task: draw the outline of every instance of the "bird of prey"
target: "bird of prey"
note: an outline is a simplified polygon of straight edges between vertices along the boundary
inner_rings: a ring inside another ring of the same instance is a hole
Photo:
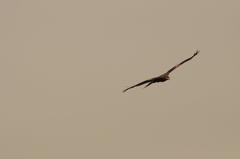
[[[186,59],[180,63],[176,65],[169,70],[165,73],[159,76],[143,81],[124,90],[122,91],[124,92],[128,91],[130,89],[140,86],[144,84],[148,84],[143,88],[145,88],[149,86],[154,83],[163,82],[168,81],[166,80],[170,80],[169,74],[174,70],[186,62],[190,60],[197,55],[200,51],[198,49],[191,57]]]

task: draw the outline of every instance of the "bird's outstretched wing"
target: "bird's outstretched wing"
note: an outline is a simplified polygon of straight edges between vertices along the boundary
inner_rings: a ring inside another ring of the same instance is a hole
[[[189,58],[176,65],[169,70],[168,69],[167,74],[169,74],[174,70],[186,62],[190,60],[197,55],[200,51],[198,50],[193,54],[195,55],[193,55]]]
[[[125,92],[126,92],[126,91],[135,87],[140,86],[147,83],[151,83],[152,79],[148,79],[150,80],[146,80],[135,85],[128,88],[122,91]],[[148,86],[148,85],[147,84],[147,86]]]

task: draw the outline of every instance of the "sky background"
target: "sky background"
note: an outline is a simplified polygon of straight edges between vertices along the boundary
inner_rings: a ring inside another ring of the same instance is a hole
[[[0,158],[7,159],[152,159],[240,159],[240,84],[240,61],[240,2],[235,0],[104,0],[0,0],[0,7],[0,99]],[[146,89],[139,88],[133,89],[126,93],[122,93],[123,89],[144,80],[161,74],[182,60],[191,56],[197,49],[201,50],[200,54],[171,74],[171,80],[161,84],[156,84]]]

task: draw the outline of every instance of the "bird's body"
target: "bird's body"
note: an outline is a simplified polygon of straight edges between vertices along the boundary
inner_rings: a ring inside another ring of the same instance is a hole
[[[159,76],[149,79],[139,83],[124,90],[123,91],[123,92],[127,92],[126,91],[135,87],[140,86],[147,83],[148,84],[144,87],[147,87],[154,83],[163,82],[168,81],[166,80],[170,80],[169,74],[174,70],[186,62],[190,60],[199,53],[199,50],[197,50],[194,54],[194,55],[178,64],[173,67],[165,73]]]
[[[164,82],[170,79],[171,78],[167,75],[169,74],[164,73],[166,74],[163,74],[157,77],[153,78],[153,81],[156,82]]]

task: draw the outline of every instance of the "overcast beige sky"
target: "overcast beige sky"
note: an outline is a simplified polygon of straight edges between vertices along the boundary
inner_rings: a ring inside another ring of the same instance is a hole
[[[0,123],[1,127],[0,136],[0,158],[8,159],[149,159],[240,159],[240,84],[239,64],[240,54],[240,2],[235,0],[121,0],[0,0],[0,70],[1,74],[0,83]],[[131,85],[151,77],[159,75],[177,63],[193,54],[196,49],[201,49],[200,55],[171,74],[171,80],[163,84],[156,84],[146,89],[136,88],[123,95],[121,91]]]

